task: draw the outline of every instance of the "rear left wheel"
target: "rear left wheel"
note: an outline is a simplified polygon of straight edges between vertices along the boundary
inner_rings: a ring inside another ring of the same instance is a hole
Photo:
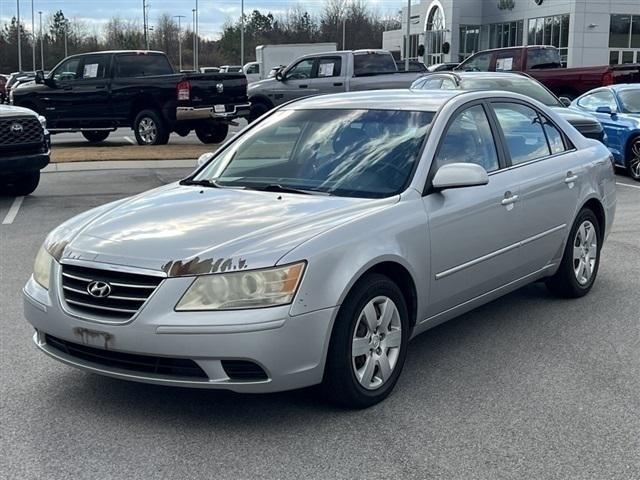
[[[143,110],[135,117],[133,128],[138,145],[162,145],[167,144],[170,136],[170,132],[164,123],[160,115],[155,110]]]
[[[111,131],[83,131],[82,134],[86,140],[87,140],[91,143],[98,143],[104,141],[110,135]]]
[[[328,354],[323,383],[325,394],[330,400],[351,408],[365,408],[380,402],[390,394],[398,379],[404,364],[410,328],[406,303],[398,286],[387,277],[379,274],[372,274],[359,281],[343,303],[336,319]]]
[[[222,123],[206,123],[196,128],[196,135],[201,142],[207,144],[213,144],[222,143],[227,137],[230,125]]]

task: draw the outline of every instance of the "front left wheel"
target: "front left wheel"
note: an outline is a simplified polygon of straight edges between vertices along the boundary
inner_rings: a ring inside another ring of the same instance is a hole
[[[209,144],[215,144],[222,143],[228,135],[230,125],[222,123],[211,123],[207,122],[202,125],[197,127],[195,131],[198,138],[202,143]]]
[[[87,140],[91,143],[98,143],[104,141],[110,135],[111,131],[101,131],[97,130],[95,131],[83,131],[82,134],[86,140]]]
[[[40,171],[33,171],[6,178],[0,178],[0,190],[1,192],[11,196],[24,196],[29,195],[35,191],[39,184],[40,178]]]
[[[626,165],[629,175],[635,180],[640,182],[640,136],[637,136],[629,142],[629,145],[627,155]]]
[[[366,408],[383,400],[391,393],[401,373],[405,360],[410,327],[408,312],[405,300],[399,287],[385,275],[372,274],[359,281],[343,303],[336,319],[329,349],[322,388],[329,400],[351,408]]]

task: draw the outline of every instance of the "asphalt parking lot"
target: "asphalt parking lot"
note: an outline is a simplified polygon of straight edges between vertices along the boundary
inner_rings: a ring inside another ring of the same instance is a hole
[[[366,411],[344,411],[324,404],[312,390],[253,396],[129,383],[84,373],[58,363],[37,352],[31,343],[32,331],[22,316],[21,288],[31,272],[34,257],[47,232],[66,219],[89,208],[175,180],[189,170],[161,169],[45,173],[38,191],[21,202],[0,197],[0,359],[0,436],[2,440],[0,477],[10,479],[286,479],[315,478],[350,479],[611,479],[638,480],[640,469],[640,185],[619,175],[617,218],[603,251],[599,277],[591,293],[583,299],[570,301],[551,298],[541,284],[532,285],[427,332],[412,342],[404,372],[391,398]]]

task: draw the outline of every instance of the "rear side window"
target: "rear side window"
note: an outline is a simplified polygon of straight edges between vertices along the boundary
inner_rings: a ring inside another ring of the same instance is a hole
[[[173,69],[165,56],[161,55],[132,54],[130,55],[120,55],[116,57],[116,76],[120,78],[140,77],[157,75],[174,74]]]
[[[535,110],[524,105],[513,103],[494,103],[493,107],[504,135],[513,166],[550,155],[550,150],[542,124],[541,119]]]
[[[498,170],[499,164],[493,136],[484,108],[480,104],[459,112],[449,126],[435,158],[436,168],[452,163],[472,163],[480,165],[488,172]]]
[[[369,52],[365,53],[354,53],[353,59],[354,63],[354,76],[363,76],[384,73],[397,73],[397,68],[395,62],[391,54],[380,52]]]
[[[341,70],[341,57],[321,57],[318,61],[318,66],[317,77],[322,78],[327,77],[331,77],[340,76]]]
[[[464,71],[489,71],[491,63],[491,59],[493,54],[492,52],[488,52],[483,54],[479,54],[465,62],[459,68]]]
[[[93,56],[88,56],[83,58],[83,64],[78,77],[85,80],[98,79],[105,79],[108,75],[109,66],[111,57],[108,55],[95,55]]]
[[[549,120],[545,116],[540,116],[549,145],[552,154],[556,154],[564,152],[566,150],[566,146],[564,141],[563,136],[555,125]]]
[[[548,48],[543,48],[539,49],[529,49],[527,53],[527,68],[530,69],[553,68],[558,68],[562,66],[559,50]]]

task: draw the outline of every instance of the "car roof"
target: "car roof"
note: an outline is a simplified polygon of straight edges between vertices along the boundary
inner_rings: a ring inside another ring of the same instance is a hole
[[[396,90],[375,90],[359,92],[351,92],[309,97],[289,103],[283,109],[291,110],[302,109],[370,109],[391,110],[424,111],[432,112],[437,111],[452,98],[467,93],[459,90],[419,90],[400,89]]]
[[[636,83],[635,84],[629,83],[625,83],[623,84],[617,84],[609,86],[609,88],[615,91],[619,91],[631,89],[634,90],[640,90],[640,84]]]

